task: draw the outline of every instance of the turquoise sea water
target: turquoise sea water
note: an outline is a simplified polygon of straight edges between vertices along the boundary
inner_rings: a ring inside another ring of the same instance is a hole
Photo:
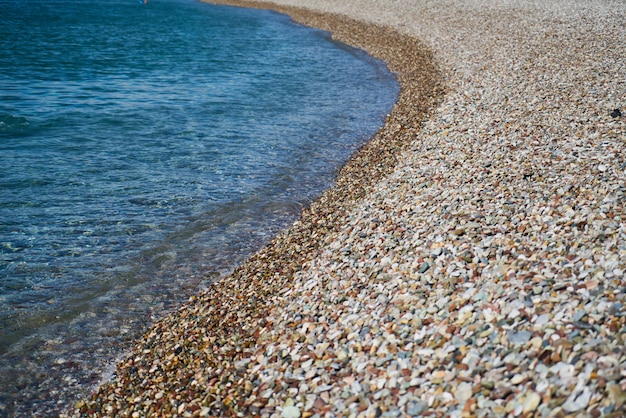
[[[327,33],[296,25],[289,18],[272,12],[213,6],[188,0],[150,0],[147,5],[137,0],[0,0],[0,377],[0,415],[43,415],[62,409],[74,396],[100,380],[108,365],[153,320],[238,263],[298,217],[300,209],[331,184],[337,169],[383,122],[398,93],[398,84],[383,64],[354,49],[332,41]]]

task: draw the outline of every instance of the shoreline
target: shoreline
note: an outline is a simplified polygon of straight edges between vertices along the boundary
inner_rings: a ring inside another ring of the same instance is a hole
[[[180,374],[174,369],[183,362],[167,362],[166,357],[183,349],[175,341],[177,335],[170,331],[176,329],[185,335],[190,328],[207,333],[208,342],[202,342],[204,355],[200,361],[203,369],[212,369],[222,375],[238,376],[237,361],[244,357],[246,347],[252,347],[255,340],[267,325],[263,317],[271,302],[270,298],[284,291],[299,268],[319,251],[327,236],[338,229],[338,224],[346,212],[360,199],[373,189],[377,181],[393,170],[399,153],[407,149],[426,115],[444,92],[442,77],[429,50],[411,38],[384,27],[376,27],[345,17],[298,8],[243,1],[209,1],[213,4],[271,10],[288,15],[298,23],[330,32],[333,39],[365,50],[368,54],[388,64],[394,62],[390,69],[399,79],[401,90],[397,102],[378,133],[359,149],[341,169],[332,188],[326,191],[308,207],[304,209],[300,218],[261,250],[247,260],[230,275],[219,280],[174,313],[156,322],[117,368],[115,381],[102,384],[90,400],[78,401],[74,414],[130,415],[135,404],[121,400],[145,385],[137,371],[146,368],[155,354],[169,366],[162,372]],[[232,391],[237,389],[228,384],[229,393],[224,393],[221,387],[215,386],[204,394],[213,406],[208,415],[217,413],[232,414],[237,409],[227,400],[233,398]],[[123,403],[109,410],[109,402],[102,403],[102,395],[112,393]],[[207,362],[207,347],[220,346],[220,354]],[[156,401],[154,413],[166,413],[172,410],[165,403]],[[161,399],[154,391],[146,388],[146,396]],[[179,381],[183,385],[192,385],[187,375],[187,381]],[[194,410],[193,404],[188,402],[189,409]],[[139,362],[137,355],[146,357]],[[213,380],[206,376],[204,383]],[[146,356],[147,346],[152,352]],[[414,105],[416,97],[420,104]]]
[[[337,3],[330,0],[279,0],[290,6],[236,1],[237,5],[269,8],[291,15],[296,21],[332,32],[334,37],[387,62],[401,84],[401,96],[380,132],[343,167],[335,185],[314,202],[296,223],[229,276],[153,326],[118,369],[116,379],[101,386],[90,399],[78,404],[76,414],[131,416],[165,414],[267,416],[494,416],[622,416],[626,411],[626,211],[626,157],[624,149],[626,81],[617,77],[623,70],[626,5],[610,1],[571,5],[561,0],[519,5],[491,1],[434,3],[403,0],[382,5],[375,0]],[[307,6],[333,13],[320,13],[295,7]]]

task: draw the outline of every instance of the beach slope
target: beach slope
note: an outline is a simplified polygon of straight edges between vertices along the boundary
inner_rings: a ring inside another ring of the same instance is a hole
[[[115,378],[76,406],[75,415],[142,416],[270,416],[282,417],[519,416],[624,416],[626,412],[626,121],[626,4],[622,1],[545,1],[314,0],[281,0],[239,4],[270,8],[290,14],[299,22],[331,31],[335,37],[386,61],[402,85],[401,97],[380,132],[342,170],[335,186],[303,212],[301,219],[233,273],[171,315],[156,323],[117,369]]]

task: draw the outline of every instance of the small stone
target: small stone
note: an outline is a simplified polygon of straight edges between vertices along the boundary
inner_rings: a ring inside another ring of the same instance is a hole
[[[430,314],[434,314],[438,312],[439,311],[439,307],[438,309],[437,305],[431,305],[427,308],[426,312]]]
[[[481,386],[486,389],[488,390],[492,390],[495,386],[494,382],[484,380],[481,382]]]
[[[588,290],[592,290],[598,287],[599,283],[599,281],[597,280],[590,280],[584,283],[586,289]]]
[[[328,391],[332,389],[332,386],[330,385],[321,385],[316,388],[315,389],[315,393],[318,393]]]
[[[458,387],[455,393],[455,397],[459,403],[459,404],[463,404],[465,403],[471,398],[472,394],[472,385],[466,382],[462,382]]]
[[[298,407],[294,406],[285,406],[282,411],[281,413],[281,417],[286,418],[298,418],[302,415]]]
[[[488,294],[486,292],[480,291],[473,296],[472,299],[475,302],[479,302],[485,300],[488,296]]]
[[[507,412],[505,407],[500,405],[494,405],[492,408],[492,412],[497,415],[502,416],[506,415]]]
[[[520,374],[515,374],[511,379],[511,383],[515,385],[516,385],[524,381],[524,377]]]
[[[481,226],[479,223],[475,222],[468,222],[465,226],[466,229],[469,230],[477,229],[481,227]]]
[[[620,313],[621,312],[623,308],[623,304],[618,302],[614,303],[609,307],[609,313],[612,315],[617,315],[621,316]]]
[[[610,116],[614,118],[618,118],[622,116],[622,113],[620,109],[618,107],[611,112]]]
[[[626,394],[619,385],[612,383],[607,386],[607,391],[612,402],[617,408],[621,408],[626,402]]]
[[[471,263],[473,260],[473,256],[471,252],[469,251],[465,251],[467,252],[462,253],[460,257],[463,260],[468,263]]]
[[[539,316],[538,316],[535,321],[535,325],[540,326],[542,326],[548,322],[549,322],[550,318],[550,315],[548,314],[543,314]]]
[[[262,398],[266,398],[264,399],[270,398],[270,397],[273,393],[273,389],[271,388],[264,390],[259,396]]]
[[[408,401],[406,409],[406,413],[411,416],[420,416],[428,407],[428,405],[422,402],[414,401]]]
[[[491,329],[487,329],[479,333],[479,337],[481,338],[485,338],[490,336],[493,332],[493,330]]]
[[[523,403],[523,413],[527,413],[532,412],[536,410],[541,401],[541,396],[535,392],[530,392],[526,397]]]
[[[574,314],[573,319],[574,322],[580,321],[586,314],[586,312],[584,309],[580,309]]]
[[[573,392],[562,406],[565,411],[570,412],[575,412],[587,407],[591,398],[592,394],[591,390],[587,387],[584,387],[582,392]]]
[[[247,366],[251,361],[248,357],[244,359],[237,361],[235,361],[234,364],[236,370],[242,370],[246,368]]]
[[[458,228],[454,230],[453,229],[452,234],[453,234],[457,236],[461,236],[465,234],[466,232],[467,231],[463,228]]]
[[[524,344],[529,341],[529,340],[532,335],[532,333],[528,331],[520,331],[518,332],[510,333],[509,336],[509,343],[517,345]]]
[[[500,387],[493,390],[490,395],[491,399],[505,399],[512,391],[513,390],[509,387]]]

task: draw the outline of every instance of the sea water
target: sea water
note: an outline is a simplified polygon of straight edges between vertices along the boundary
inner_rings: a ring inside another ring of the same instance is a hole
[[[327,33],[297,25],[285,16],[271,12],[208,5],[187,0],[44,0],[0,0],[0,415],[44,415],[64,408],[101,378],[105,370],[151,322],[242,261],[296,219],[301,209],[330,185],[340,165],[381,126],[398,93],[398,84],[382,63],[351,47],[332,41]]]

